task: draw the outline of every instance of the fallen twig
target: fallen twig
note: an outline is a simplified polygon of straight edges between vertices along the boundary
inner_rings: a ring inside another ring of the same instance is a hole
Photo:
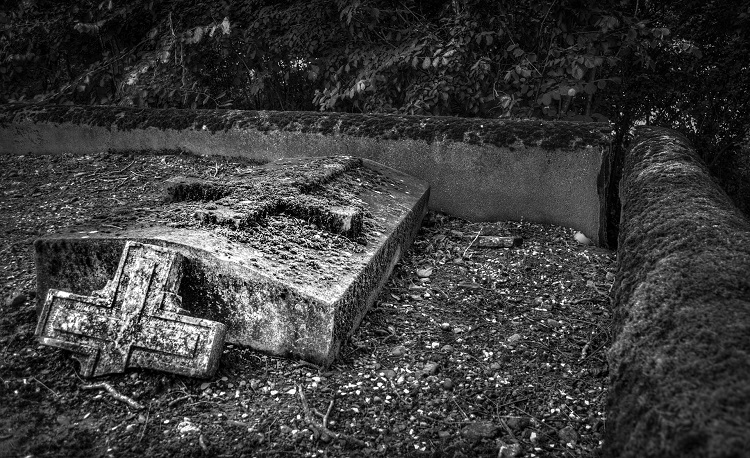
[[[499,421],[502,427],[503,427],[514,443],[518,443],[519,442],[510,428],[507,424],[504,419],[500,418]]]
[[[111,396],[117,400],[125,403],[136,410],[140,410],[144,408],[144,406],[127,396],[121,394],[114,389],[109,383],[103,382],[96,383],[87,385],[82,385],[80,389],[87,390],[105,389]]]
[[[328,408],[325,414],[323,414],[316,409],[312,409],[314,413],[322,418],[322,424],[324,428],[327,428],[328,424],[328,420],[332,409],[334,404],[334,400],[331,400],[329,404]]]
[[[583,358],[579,358],[579,363],[584,361],[588,359],[593,355],[597,353],[604,348],[607,344],[608,343],[604,343],[595,350],[591,352],[584,357]]]
[[[133,160],[129,165],[122,169],[116,171],[112,173],[114,174],[120,174],[126,171],[135,164],[136,160]]]
[[[55,395],[55,397],[59,397],[60,396],[59,393],[58,393],[50,388],[42,382],[35,377],[32,376],[31,378]]]
[[[583,298],[574,300],[568,303],[571,305],[576,305],[580,304],[584,302],[603,302],[600,298],[596,297],[586,297],[588,298]]]
[[[313,363],[305,361],[298,361],[294,366],[295,368],[308,367],[317,370],[317,371],[321,371],[322,367]]]
[[[142,440],[149,421],[150,415],[150,408],[147,412],[146,418],[144,422],[144,424],[139,435],[139,439],[138,442],[140,443]]]
[[[579,356],[579,361],[586,359],[588,350],[589,350],[591,342],[591,339],[590,341],[586,343],[582,349],[581,354],[580,358]]]
[[[176,404],[187,399],[190,399],[194,396],[190,395],[187,395],[176,398],[168,403],[168,407],[172,407]]]
[[[322,424],[317,421],[310,408],[301,385],[297,384],[297,390],[305,417],[308,423],[313,430],[316,436],[321,437],[327,436],[335,439],[347,442],[360,447],[365,447],[366,443],[358,439],[343,433],[337,433],[330,430],[327,426],[329,416],[333,407],[333,401],[330,402],[328,409],[325,415],[320,414],[320,412],[316,412],[323,417],[323,422]]]
[[[464,251],[462,255],[462,258],[465,257],[467,252],[471,247],[480,235],[483,229],[483,227],[480,227],[480,228],[476,235]]]
[[[130,177],[126,177],[119,179],[115,185],[110,188],[109,191],[114,191],[127,181]]]
[[[525,410],[520,408],[517,406],[513,405],[512,407],[517,410],[523,413],[529,417],[533,419],[540,424],[543,425],[553,431],[557,430],[542,420],[531,414]]]
[[[501,405],[499,405],[495,408],[499,409],[503,407],[519,403],[527,400],[531,398],[529,397],[525,397],[519,399],[507,402]]]
[[[8,341],[2,354],[2,356],[6,356],[5,355],[13,342],[16,338],[18,334],[19,333],[14,333]]]
[[[455,399],[452,399],[454,403],[458,408],[461,413],[463,414],[466,420],[469,420],[469,418],[467,414],[465,412],[456,401]]]
[[[240,427],[244,428],[248,428],[248,429],[253,427],[253,425],[249,423],[233,420],[227,420],[227,423],[231,425]]]

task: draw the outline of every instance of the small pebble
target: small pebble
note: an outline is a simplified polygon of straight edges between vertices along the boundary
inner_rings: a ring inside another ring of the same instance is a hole
[[[474,441],[495,437],[499,429],[499,427],[493,423],[488,421],[482,421],[480,422],[471,423],[462,430],[462,434],[468,439]]]
[[[452,390],[454,386],[454,385],[453,381],[449,378],[447,378],[443,381],[442,385],[443,389],[448,390]]]
[[[392,379],[395,378],[396,374],[397,373],[393,370],[391,369],[387,369],[382,371],[381,370],[380,375],[381,375],[388,379]]]
[[[573,443],[577,441],[579,437],[575,429],[571,426],[566,426],[558,431],[558,436],[563,442],[568,443]]]
[[[422,376],[426,376],[433,375],[438,371],[439,365],[438,363],[434,362],[429,362],[424,365],[424,366],[420,373]]]
[[[403,356],[406,352],[406,348],[402,346],[397,346],[391,350],[391,355],[394,356],[398,357]]]
[[[498,453],[498,458],[515,458],[521,455],[522,451],[521,445],[516,443],[512,444],[506,444],[501,442],[500,447]]]
[[[514,431],[518,431],[527,426],[529,422],[528,418],[520,417],[510,417],[505,420],[507,425]]]
[[[584,245],[589,245],[592,241],[581,232],[576,232],[574,235],[574,239],[580,244],[586,246]]]
[[[426,278],[431,276],[433,271],[432,267],[427,267],[429,268],[417,269],[416,273],[419,278]]]

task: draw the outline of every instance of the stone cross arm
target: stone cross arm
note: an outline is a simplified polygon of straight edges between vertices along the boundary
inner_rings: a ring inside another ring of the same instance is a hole
[[[195,217],[204,224],[216,224],[239,230],[270,215],[284,213],[306,220],[330,232],[353,238],[359,237],[363,230],[364,204],[342,186],[336,186],[336,180],[349,171],[362,166],[360,159],[345,157],[315,158],[305,163],[276,164],[251,170],[249,179],[219,181],[187,177],[175,177],[167,181],[167,200],[192,212]]]

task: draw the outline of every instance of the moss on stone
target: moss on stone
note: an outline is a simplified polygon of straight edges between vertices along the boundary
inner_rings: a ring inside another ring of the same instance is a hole
[[[588,147],[609,147],[611,130],[608,124],[527,120],[516,120],[339,113],[215,110],[147,109],[104,106],[67,106],[14,104],[0,106],[0,127],[23,122],[70,123],[124,130],[151,128],[180,130],[187,129],[215,132],[233,129],[255,129],[261,132],[295,132],[326,135],[342,135],[390,140],[416,140],[428,142],[458,142],[493,145],[499,147],[527,146],[548,149],[574,149]]]
[[[615,294],[617,336],[609,355],[611,388],[608,399],[608,422],[604,449],[609,457],[718,457],[745,456],[750,447],[750,277],[750,224],[710,176],[707,169],[684,136],[666,129],[643,127],[627,157],[620,190],[622,209]]]

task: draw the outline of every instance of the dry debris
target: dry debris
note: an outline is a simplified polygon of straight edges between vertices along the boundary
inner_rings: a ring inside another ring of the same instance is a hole
[[[608,295],[612,280],[614,253],[575,241],[572,229],[525,223],[470,223],[431,212],[411,250],[395,270],[383,293],[333,367],[328,371],[296,361],[283,360],[227,344],[216,377],[206,381],[148,371],[137,371],[101,379],[117,393],[124,392],[145,409],[135,412],[114,398],[83,390],[72,360],[62,351],[41,346],[32,338],[36,322],[34,302],[33,238],[82,224],[102,231],[121,226],[154,203],[145,199],[163,180],[179,174],[211,178],[248,165],[239,161],[179,155],[138,155],[100,154],[85,156],[0,156],[0,175],[4,184],[0,197],[3,308],[0,321],[0,448],[21,456],[103,455],[108,456],[502,456],[595,456],[603,433],[607,367],[604,353],[610,342],[610,307]],[[486,248],[476,243],[483,236],[523,238],[508,248]]]
[[[136,410],[141,410],[145,407],[139,403],[135,401],[131,398],[120,393],[112,387],[109,383],[103,382],[99,382],[91,384],[81,385],[81,390],[94,390],[103,389],[107,391],[110,395],[110,396],[119,401],[127,404],[131,407]]]

